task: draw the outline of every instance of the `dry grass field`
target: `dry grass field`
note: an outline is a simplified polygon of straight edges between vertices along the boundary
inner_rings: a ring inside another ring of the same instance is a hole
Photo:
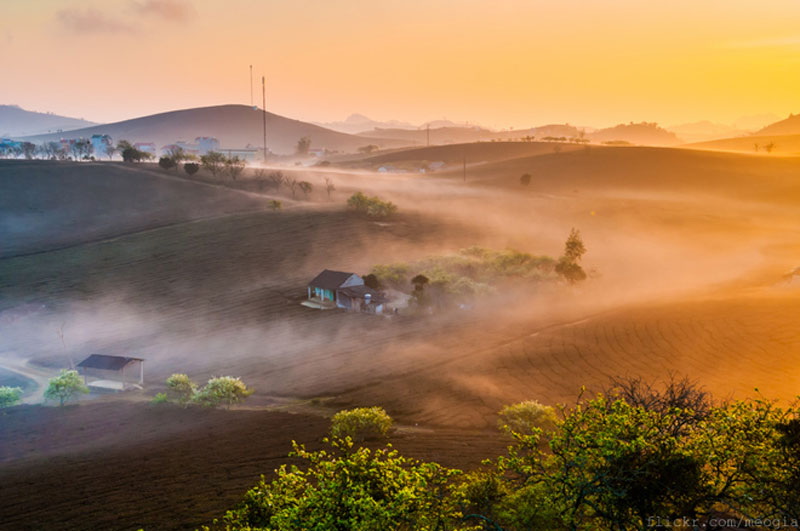
[[[15,523],[30,509],[48,529],[75,529],[73,516],[102,512],[64,508],[98,494],[79,489],[93,481],[119,493],[148,481],[181,510],[113,501],[125,516],[117,528],[132,529],[137,522],[168,529],[196,525],[190,514],[210,517],[229,504],[258,474],[274,467],[291,438],[318,440],[326,428],[307,399],[326,397],[317,414],[352,405],[382,405],[404,426],[420,425],[429,438],[408,450],[456,466],[474,467],[476,454],[450,442],[461,432],[473,449],[499,445],[492,431],[500,406],[529,398],[552,404],[573,402],[583,386],[603,390],[611,377],[688,375],[721,399],[752,395],[756,386],[765,396],[789,401],[800,392],[800,290],[782,277],[800,264],[800,161],[796,159],[655,148],[566,148],[556,153],[552,144],[493,143],[416,149],[388,154],[393,162],[470,159],[465,182],[459,165],[433,174],[378,174],[351,166],[284,170],[313,182],[316,190],[308,200],[287,201],[285,210],[269,211],[264,197],[152,170],[108,164],[40,164],[0,161],[0,200],[11,207],[0,241],[12,241],[0,260],[0,366],[27,363],[41,371],[53,371],[92,352],[139,355],[146,359],[147,390],[140,396],[87,403],[62,414],[80,416],[81,422],[60,427],[63,444],[56,449],[41,430],[63,413],[54,409],[22,408],[0,419],[4,451],[0,477],[32,479],[2,482],[3,512]],[[366,273],[373,264],[412,260],[476,245],[558,256],[572,226],[580,230],[588,251],[583,262],[591,278],[579,286],[518,286],[481,300],[470,310],[391,318],[317,311],[300,306],[307,282],[324,267]],[[198,380],[223,373],[238,376],[257,390],[243,411],[208,413],[169,411],[159,425],[143,399],[159,392],[171,372],[186,372]],[[375,222],[346,212],[343,201],[357,189],[397,202],[401,214],[387,222]],[[158,465],[172,453],[209,460],[209,481],[187,470],[186,483],[200,484],[192,505],[173,492],[182,487],[175,468],[160,474]],[[47,472],[71,485],[51,507],[31,490],[55,492],[59,487],[43,479]],[[117,411],[127,420],[118,437],[100,437]],[[131,457],[130,467],[112,475],[108,463],[122,455]],[[260,437],[269,456],[255,457],[247,438]],[[143,424],[141,444],[122,444],[128,432]],[[311,415],[274,420],[276,406]],[[325,176],[337,182],[332,201],[320,190]],[[230,421],[221,446],[205,438]],[[214,485],[222,503],[199,507]],[[533,175],[529,187],[518,182],[522,173]],[[30,456],[54,456],[46,465]],[[274,440],[263,426],[278,426]],[[135,474],[136,462],[147,472]]]

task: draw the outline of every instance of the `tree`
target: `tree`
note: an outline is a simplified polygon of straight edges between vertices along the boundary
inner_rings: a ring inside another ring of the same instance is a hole
[[[198,389],[198,385],[185,374],[179,373],[174,373],[166,381],[168,391],[167,396],[175,400],[185,407],[194,399]]]
[[[270,181],[276,190],[279,190],[282,184],[286,183],[286,179],[281,171],[272,171],[268,176],[269,181]]]
[[[137,149],[126,140],[121,140],[117,145],[117,150],[119,151],[124,162],[130,162],[137,163],[143,161],[152,159],[154,155]]]
[[[80,394],[88,394],[89,390],[76,370],[62,370],[59,375],[49,380],[49,384],[44,394],[45,400],[59,400],[59,405],[62,406]]]
[[[36,152],[36,145],[30,142],[22,142],[21,147],[22,153],[25,158],[29,160],[33,159]]]
[[[775,144],[774,142],[770,142],[764,146],[764,150],[768,153],[771,153],[774,148],[775,148]]]
[[[364,285],[372,289],[377,290],[381,288],[381,284],[378,278],[375,274],[371,273],[364,276],[363,275]]]
[[[217,407],[224,404],[228,409],[234,404],[244,400],[253,393],[253,389],[248,389],[244,383],[238,378],[227,376],[223,376],[209,379],[206,385],[196,393],[194,399],[198,403],[210,407]]]
[[[358,152],[365,154],[370,154],[379,149],[379,146],[373,144],[369,144],[369,145],[362,146],[358,148]]]
[[[107,155],[109,160],[112,160],[114,155],[116,154],[118,150],[116,146],[109,142],[105,147],[106,151],[106,155]]]
[[[422,274],[419,274],[411,279],[411,283],[414,287],[414,292],[420,294],[424,291],[424,287],[430,283],[429,278]]]
[[[524,186],[528,186],[530,184],[531,180],[531,175],[527,173],[524,173],[520,178],[520,184]]]
[[[278,200],[270,200],[268,204],[271,209],[276,211],[282,209],[282,202]]]
[[[176,165],[175,161],[170,157],[166,156],[160,158],[158,163],[161,168],[167,170],[169,170],[175,167]]]
[[[445,468],[435,463],[421,462],[403,457],[390,448],[371,450],[365,447],[355,447],[351,439],[325,439],[331,449],[314,452],[307,451],[304,446],[293,443],[294,451],[289,455],[305,462],[304,467],[282,465],[276,472],[276,478],[268,483],[264,478],[248,492],[238,507],[226,513],[223,520],[226,529],[268,529],[276,531],[313,530],[341,530],[364,531],[401,530],[428,531],[454,529],[449,524],[457,521],[461,514],[448,497],[448,486],[461,472]]]
[[[299,184],[299,182],[296,178],[292,177],[286,179],[286,183],[287,185],[290,189],[292,194],[292,198],[295,199],[296,197],[296,189]]]
[[[200,167],[201,166],[197,163],[192,162],[188,162],[184,164],[184,169],[185,173],[191,176],[195,174],[199,171]]]
[[[377,197],[370,197],[359,191],[355,193],[348,199],[347,204],[349,208],[359,213],[367,215],[369,217],[383,218],[391,216],[397,212],[397,206],[388,201],[384,201]]]
[[[306,181],[302,181],[298,183],[298,185],[299,189],[303,192],[307,199],[313,188],[312,184]]]
[[[552,430],[555,426],[557,421],[555,411],[551,406],[545,406],[534,400],[530,400],[506,406],[499,412],[498,428],[508,433],[515,433],[529,435],[543,429]]]
[[[326,190],[329,201],[330,200],[332,194],[335,190],[335,186],[331,178],[326,176],[324,179],[325,185]]]
[[[0,408],[10,407],[16,404],[20,401],[22,394],[22,389],[18,387],[0,386]]]
[[[210,172],[214,178],[219,172],[221,172],[224,167],[227,158],[221,153],[214,151],[210,151],[204,155],[202,155],[200,159],[202,167]]]
[[[382,438],[387,436],[393,421],[382,407],[365,407],[339,411],[333,417],[331,423],[331,436],[337,438],[349,437],[358,440],[362,440],[370,438]]]
[[[299,155],[304,156],[308,154],[310,149],[311,143],[311,139],[308,137],[303,137],[298,140],[296,147],[296,154]]]
[[[172,145],[167,149],[166,156],[172,160],[173,164],[174,165],[170,166],[175,168],[176,172],[179,170],[181,162],[187,160],[188,155],[182,147],[176,145]]]
[[[246,164],[245,160],[241,159],[237,156],[225,159],[225,167],[226,171],[232,180],[236,180],[239,175],[244,171]]]
[[[585,272],[578,263],[581,259],[586,250],[581,238],[579,231],[573,228],[565,244],[564,254],[559,259],[555,267],[555,271],[563,278],[572,284],[584,280],[587,276]]]

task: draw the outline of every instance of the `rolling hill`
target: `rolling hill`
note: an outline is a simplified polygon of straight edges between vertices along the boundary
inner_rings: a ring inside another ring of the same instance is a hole
[[[788,118],[773,123],[753,133],[757,136],[772,136],[795,135],[800,134],[800,115],[796,115],[790,114]]]
[[[0,105],[0,137],[10,137],[23,136],[78,129],[95,125],[94,122],[52,114],[25,110],[15,105]]]
[[[642,123],[621,124],[613,127],[600,130],[588,135],[591,140],[599,142],[620,141],[628,142],[633,144],[657,146],[667,146],[680,144],[681,140],[673,133],[664,129],[653,123],[642,122]]]
[[[94,134],[109,134],[115,142],[124,139],[134,142],[153,142],[160,147],[180,140],[189,141],[201,136],[212,136],[218,138],[223,148],[242,148],[248,146],[257,147],[263,145],[263,113],[259,109],[244,105],[223,105],[167,112],[119,122],[82,128],[70,131],[69,135],[59,134],[50,134],[31,136],[25,139],[34,142],[54,141],[64,137],[72,138],[89,137]],[[397,147],[407,143],[391,138],[373,138],[356,136],[330,130],[311,124],[267,112],[267,145],[271,151],[281,154],[293,154],[298,139],[309,136],[312,148],[326,148],[331,150],[348,152],[370,143],[385,147]]]

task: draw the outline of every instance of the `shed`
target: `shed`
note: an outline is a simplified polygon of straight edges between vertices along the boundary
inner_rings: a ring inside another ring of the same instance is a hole
[[[303,303],[316,308],[331,309],[336,307],[356,312],[377,313],[382,314],[386,300],[384,295],[366,286],[363,279],[355,273],[338,271],[325,269],[308,284],[308,303]]]
[[[77,365],[79,372],[83,375],[85,385],[100,391],[121,391],[136,387],[140,388],[143,384],[143,366],[144,360],[140,358],[97,354],[92,354]],[[133,373],[132,382],[128,381],[127,375],[131,375]]]

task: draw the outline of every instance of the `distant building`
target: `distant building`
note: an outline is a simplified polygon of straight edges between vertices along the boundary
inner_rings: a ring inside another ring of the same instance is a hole
[[[308,301],[316,304],[318,308],[332,308],[336,307],[345,309],[349,311],[380,314],[384,312],[385,297],[380,293],[366,286],[363,279],[355,273],[336,271],[326,269],[314,278],[308,285]]]
[[[84,379],[84,383],[89,386],[92,390],[102,392],[115,392],[135,388],[141,389],[144,381],[143,359],[139,358],[96,354],[92,354],[77,365],[78,370]]]
[[[225,155],[230,158],[235,157],[247,161],[255,161],[260,153],[263,153],[263,149],[251,148],[220,148],[219,151]]]

